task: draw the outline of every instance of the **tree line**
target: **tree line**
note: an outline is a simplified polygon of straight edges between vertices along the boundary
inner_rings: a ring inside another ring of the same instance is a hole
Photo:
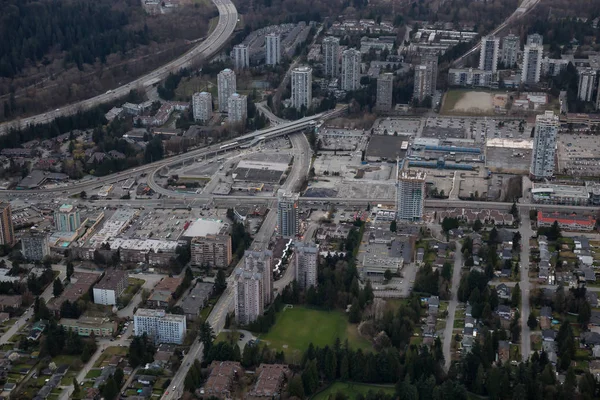
[[[108,55],[119,52],[123,53],[140,45],[148,44],[151,38],[146,24],[140,29],[126,29],[130,24],[130,16],[140,4],[134,1],[126,1],[115,7],[112,2],[104,0],[89,2],[78,0],[67,2],[49,2],[4,0],[2,6],[3,11],[0,26],[0,34],[3,38],[0,48],[0,76],[10,78],[18,74],[28,65],[41,63],[48,66],[52,61],[51,53],[55,48],[66,53],[66,62],[74,62],[81,70],[84,63],[93,64],[98,59],[104,64]]]

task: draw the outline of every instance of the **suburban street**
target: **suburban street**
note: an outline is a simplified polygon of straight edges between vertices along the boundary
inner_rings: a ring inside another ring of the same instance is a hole
[[[457,293],[460,282],[463,263],[463,255],[461,251],[461,243],[457,241],[456,246],[454,265],[453,270],[451,288],[451,297],[447,308],[448,315],[443,336],[443,350],[445,362],[445,368],[449,369],[451,362],[451,345],[453,338],[453,331],[455,314],[458,303]]]
[[[529,296],[530,292],[529,270],[530,262],[529,257],[530,253],[529,244],[529,239],[534,233],[532,230],[528,211],[520,213],[521,219],[521,225],[519,231],[521,234],[521,251],[520,255],[521,261],[520,279],[521,299],[522,304],[520,309],[521,315],[521,350],[523,361],[525,361],[529,358],[531,351],[531,346],[530,329],[527,324],[530,312]]]
[[[33,305],[26,310],[26,311],[0,338],[0,344],[4,344],[8,342],[12,336],[14,336],[22,327],[28,323],[27,320],[33,316]],[[51,282],[46,289],[40,297],[47,302],[53,297],[53,285]],[[60,271],[59,277],[62,281],[66,278],[66,272],[64,269]]]

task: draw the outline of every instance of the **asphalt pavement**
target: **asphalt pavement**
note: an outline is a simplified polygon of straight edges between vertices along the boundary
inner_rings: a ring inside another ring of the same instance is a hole
[[[456,247],[454,264],[451,287],[451,298],[447,309],[448,315],[443,336],[443,350],[445,361],[445,367],[447,371],[451,364],[451,345],[453,338],[453,330],[456,310],[458,303],[457,293],[460,282],[463,263],[463,255],[461,251],[461,243],[456,241]]]
[[[521,236],[521,243],[520,262],[522,267],[520,271],[520,280],[519,284],[521,291],[521,300],[522,302],[520,310],[521,316],[521,352],[523,361],[527,361],[531,353],[531,341],[530,337],[531,333],[527,323],[530,313],[530,306],[529,302],[530,292],[530,282],[529,277],[530,257],[529,239],[535,233],[531,228],[531,223],[529,217],[529,212],[525,212],[521,211],[521,225],[519,229]]]

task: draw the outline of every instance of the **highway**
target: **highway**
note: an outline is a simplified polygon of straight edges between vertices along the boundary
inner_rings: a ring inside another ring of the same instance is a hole
[[[10,121],[0,124],[0,135],[5,134],[9,128],[22,128],[32,124],[41,124],[49,122],[60,116],[68,116],[94,107],[100,104],[109,102],[125,97],[131,90],[141,87],[147,87],[157,83],[164,79],[172,72],[177,72],[183,68],[192,66],[198,59],[212,56],[225,44],[233,32],[238,22],[238,12],[231,0],[212,0],[219,13],[219,20],[216,27],[206,40],[194,47],[177,59],[170,62],[140,78],[100,95],[50,111],[37,115]]]
[[[498,34],[510,24],[516,20],[522,17],[530,12],[541,0],[524,0],[515,11],[501,24],[488,34],[489,36],[493,36]],[[464,66],[464,61],[471,55],[476,52],[480,50],[480,42],[479,42],[464,54],[453,62],[453,64],[456,68]]]
[[[102,177],[72,182],[68,186],[64,186],[42,189],[20,190],[0,190],[0,195],[7,197],[12,195],[21,198],[28,195],[36,195],[50,193],[62,194],[66,196],[77,194],[83,191],[89,192],[106,184],[113,184],[146,173],[156,174],[162,167],[173,167],[188,162],[193,162],[198,158],[214,156],[225,152],[224,146],[233,145],[226,150],[232,149],[240,143],[250,141],[259,136],[264,136],[268,139],[296,132],[306,128],[316,121],[333,117],[344,111],[345,107],[318,114],[243,135],[230,140],[218,143],[210,146],[197,149],[188,152],[124,171]]]

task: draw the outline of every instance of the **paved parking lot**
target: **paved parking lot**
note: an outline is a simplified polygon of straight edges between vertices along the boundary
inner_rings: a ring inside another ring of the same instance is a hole
[[[531,126],[527,125],[523,120],[514,120],[487,118],[459,117],[428,117],[424,125],[425,128],[438,128],[441,136],[430,135],[426,135],[427,129],[423,136],[430,137],[438,137],[442,139],[446,137],[463,137],[467,139],[472,139],[476,142],[483,142],[485,138],[528,138],[531,131]],[[447,130],[447,135],[442,133]],[[462,131],[464,135],[459,134]],[[450,134],[455,131],[454,135]]]
[[[596,176],[600,175],[600,144],[597,137],[592,135],[576,134],[560,134],[558,138],[558,158],[557,173],[572,176]]]
[[[320,148],[324,150],[331,150],[354,151],[359,149],[366,141],[367,137],[362,130],[355,129],[351,130],[326,128],[319,131]]]
[[[388,134],[393,135],[395,131],[400,135],[417,136],[421,127],[421,118],[405,118],[407,119],[392,118],[378,119],[373,125],[374,133],[379,134],[383,134],[386,129]]]

